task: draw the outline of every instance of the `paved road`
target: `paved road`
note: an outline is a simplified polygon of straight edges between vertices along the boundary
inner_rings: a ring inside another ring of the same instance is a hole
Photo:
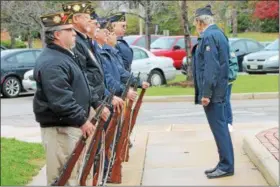
[[[142,125],[146,125],[177,124],[206,124],[206,119],[202,107],[194,104],[190,102],[181,102],[177,103],[143,103],[143,106],[139,114],[138,122],[137,123]],[[236,100],[232,101],[234,117],[234,121],[237,123],[252,123],[256,122],[273,123],[278,124],[278,99],[272,99],[270,100]],[[23,96],[18,98],[12,99],[1,99],[1,125],[17,126],[26,127],[35,127],[38,125],[35,121],[32,109],[32,104],[33,96]]]

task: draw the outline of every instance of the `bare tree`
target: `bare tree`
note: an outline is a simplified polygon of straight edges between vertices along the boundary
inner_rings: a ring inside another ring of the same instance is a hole
[[[181,67],[185,68],[186,73],[187,77],[186,79],[188,82],[192,82],[193,80],[192,67],[191,69],[192,63],[191,46],[191,42],[189,25],[188,12],[188,5],[186,0],[182,0],[180,3],[181,9],[181,15],[183,23],[184,29],[184,30],[185,48],[187,56],[186,59],[186,66],[184,65]]]
[[[44,34],[42,31],[43,25],[41,24],[40,17],[43,14],[53,13],[58,11],[62,11],[61,2],[45,1],[1,1],[1,27],[6,26],[11,35],[15,35],[12,33],[27,33],[28,39],[28,44],[31,49],[32,45],[33,38],[32,33],[35,32],[41,32],[41,40],[44,41]]]

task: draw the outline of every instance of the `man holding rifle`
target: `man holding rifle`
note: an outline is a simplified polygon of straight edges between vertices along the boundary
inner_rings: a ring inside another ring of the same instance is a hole
[[[88,32],[95,32],[94,27],[92,29],[92,21],[90,15],[94,13],[94,9],[89,2],[71,2],[67,4],[63,4],[63,9],[65,12],[69,12],[73,14],[73,24],[76,34],[76,44],[75,48],[77,49],[79,55],[80,61],[80,65],[86,73],[89,82],[89,86],[91,90],[92,106],[95,110],[100,106],[101,102],[105,95],[109,95],[111,93],[107,92],[105,93],[104,75],[101,64],[99,54],[95,53],[92,47],[92,39],[88,37]],[[107,120],[110,114],[109,108],[105,107],[102,113],[102,118],[105,122]]]
[[[59,13],[41,16],[41,20],[45,28],[45,41],[47,45],[37,59],[34,71],[34,76],[37,86],[37,90],[34,97],[33,104],[33,110],[35,114],[36,121],[40,123],[43,144],[46,150],[47,180],[49,186],[59,174],[68,157],[69,157],[77,142],[82,135],[89,136],[94,132],[95,128],[93,124],[88,119],[90,114],[91,94],[86,76],[79,66],[78,58],[73,49],[75,45],[76,34],[73,29],[72,20],[72,14],[63,12]],[[67,185],[78,185],[77,179],[78,169],[81,163],[81,159],[79,159],[68,181]]]

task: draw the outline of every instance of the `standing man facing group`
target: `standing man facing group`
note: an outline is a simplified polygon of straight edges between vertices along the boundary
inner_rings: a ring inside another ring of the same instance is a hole
[[[213,15],[214,15],[211,11],[211,6],[207,6],[196,10],[194,24],[198,33],[201,35],[197,45],[193,47],[192,55],[193,57],[193,70],[195,89],[195,104],[202,104],[211,130],[216,143],[219,155],[219,163],[212,169],[206,170],[205,173],[209,179],[234,175],[234,156],[233,147],[230,134],[229,133],[228,125],[225,118],[225,106],[227,86],[228,86],[229,62],[230,57],[229,44],[227,39],[223,33],[214,22]]]

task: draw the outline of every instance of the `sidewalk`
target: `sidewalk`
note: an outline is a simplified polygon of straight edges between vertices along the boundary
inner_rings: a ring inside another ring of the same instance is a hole
[[[235,175],[230,177],[215,179],[207,179],[203,171],[216,165],[218,157],[216,146],[213,137],[207,124],[172,124],[170,125],[156,125],[136,126],[131,138],[134,146],[130,151],[130,159],[128,163],[123,163],[122,184],[118,185],[112,184],[108,184],[108,186],[124,186],[155,185],[159,186],[164,185],[178,185],[199,186],[203,185],[224,186],[235,186],[239,185],[246,186],[256,185],[261,186],[267,186],[269,182],[266,179],[256,166],[252,162],[243,148],[243,139],[249,135],[258,133],[268,128],[272,128],[276,126],[275,124],[235,124],[235,130],[231,134],[234,146],[235,156]],[[28,184],[31,186],[46,186],[45,166],[34,179]],[[30,141],[31,139],[36,140],[40,140],[40,133],[33,128],[33,132],[25,132],[25,139],[22,135],[19,139]],[[274,130],[261,134],[265,137],[270,137],[272,133],[274,138],[278,138]],[[10,129],[10,131],[20,134],[20,129]],[[7,128],[4,130],[7,132]]]

